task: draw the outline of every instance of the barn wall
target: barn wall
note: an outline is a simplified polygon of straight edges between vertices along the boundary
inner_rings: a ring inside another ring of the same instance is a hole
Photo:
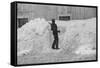
[[[56,7],[54,6],[45,6],[41,5],[43,6],[39,5],[30,5],[32,4],[28,5],[24,4],[23,6],[22,4],[18,6],[18,10],[19,8],[18,13],[18,17],[26,17],[30,20],[32,20],[32,19],[40,17],[41,18],[46,18],[44,19],[49,20],[53,18],[56,18],[57,13],[56,12]]]
[[[58,16],[61,15],[70,15],[71,17],[71,19],[84,19],[91,18],[96,16],[96,9],[94,8],[78,7],[73,7],[59,6],[54,6],[42,5],[38,5],[24,4],[19,4],[18,7],[18,17],[25,17],[29,18],[29,20],[39,17],[41,18],[45,18],[47,20],[51,20],[53,18],[58,19]]]
[[[96,8],[92,8],[82,7],[70,7],[71,20],[72,19],[76,20],[79,19],[88,19],[94,17],[96,17]]]
[[[36,18],[45,18],[45,19],[50,21],[50,20],[54,18],[55,19],[59,19],[59,16],[70,16],[71,20],[86,19],[94,17],[96,17],[96,8],[92,8],[82,7],[78,7],[64,6],[54,6],[50,5],[52,6],[48,5],[50,6],[46,5],[38,5],[34,4],[36,5],[30,4],[18,4],[18,8],[17,6],[18,10],[18,16],[17,14],[18,18],[28,18],[28,21],[32,20]]]

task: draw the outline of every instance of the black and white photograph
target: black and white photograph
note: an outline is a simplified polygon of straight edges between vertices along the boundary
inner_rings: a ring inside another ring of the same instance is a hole
[[[97,60],[97,21],[97,7],[84,6],[64,5],[45,4],[27,3],[17,3],[17,19],[16,21],[17,25],[16,30],[17,28],[17,64],[20,65],[31,64],[35,64],[54,63],[60,63],[67,62],[65,63],[76,62],[95,61]]]

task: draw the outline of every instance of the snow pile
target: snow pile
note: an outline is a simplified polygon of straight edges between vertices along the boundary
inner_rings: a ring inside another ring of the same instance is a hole
[[[50,31],[50,24],[47,23],[49,22],[44,19],[36,18],[38,19],[35,19],[27,23],[20,28],[18,30],[18,56],[23,55],[21,54],[26,54],[33,50],[34,54],[36,52],[34,51],[40,52],[40,51],[44,53],[47,52],[45,53],[52,52],[56,52],[55,50],[51,49],[52,44],[53,40],[52,31]],[[92,46],[93,46],[92,42],[94,41],[92,40],[96,38],[95,33],[96,35],[96,19],[94,18],[86,20],[78,20],[66,21],[62,21],[56,20],[56,23],[58,27],[58,30],[60,30],[59,37],[59,45],[62,51],[64,47],[65,49],[66,47],[67,46],[71,46],[66,44],[69,42],[74,39],[76,39],[78,44],[80,44],[80,46],[76,49],[75,53],[78,54],[86,54],[95,53],[94,51],[91,51]],[[49,23],[51,23],[50,20]],[[96,46],[95,43],[94,46]],[[59,51],[60,50],[56,51],[59,52]],[[88,53],[87,52],[88,50]]]
[[[79,44],[78,47],[77,49],[76,47],[76,51],[74,51],[76,54],[81,55],[85,55],[96,54],[96,18],[91,18],[93,19],[83,20],[72,21],[73,23],[72,25],[72,22],[68,28],[67,27],[66,34],[66,40],[72,41],[70,40],[75,39],[76,39],[77,43]]]
[[[24,53],[27,53],[31,51],[33,47],[36,48],[34,47],[38,47],[38,45],[43,45],[41,44],[42,42],[40,41],[44,41],[43,37],[42,36],[44,36],[44,33],[48,27],[48,25],[47,21],[46,21],[43,19],[38,18],[36,19],[35,19],[27,23],[20,28],[19,28],[17,32],[18,32],[18,38],[17,36],[18,44],[18,56]],[[41,37],[41,40],[40,38]]]

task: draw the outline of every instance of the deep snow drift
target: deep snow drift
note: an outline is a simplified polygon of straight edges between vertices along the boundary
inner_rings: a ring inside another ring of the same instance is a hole
[[[53,56],[52,58],[54,58],[55,55],[57,56],[55,58],[57,58],[59,54],[60,58],[62,57],[64,58],[60,61],[80,60],[79,58],[83,58],[81,57],[86,56],[84,57],[88,56],[89,57],[96,54],[96,18],[93,18],[85,20],[78,20],[66,21],[62,21],[56,20],[56,23],[58,27],[58,30],[60,30],[59,37],[59,45],[60,49],[59,50],[55,50],[51,49],[52,44],[53,42],[53,38],[52,31],[50,29],[50,25],[51,21],[47,21],[44,19],[38,18],[36,19],[35,19],[27,23],[20,28],[18,28],[18,35],[17,33],[18,37],[17,36],[18,43],[17,50],[18,50],[17,54],[20,58],[19,59],[22,57],[20,56],[25,56],[23,55],[29,56],[26,58],[32,58],[26,61],[24,60],[26,59],[22,58],[23,59],[23,62],[22,62],[18,60],[18,61],[20,64],[23,63],[34,63],[40,60],[37,60],[34,62],[30,60],[34,57],[35,57],[35,59],[39,57],[40,56],[42,56],[42,60],[43,58],[44,55],[51,54],[49,55]],[[51,61],[50,56],[49,58],[50,60],[47,61],[46,58],[45,57],[43,61],[41,60],[40,62],[49,62],[49,61],[53,62],[54,59],[52,59]],[[73,56],[72,58],[70,57]],[[45,59],[46,61],[44,61]]]

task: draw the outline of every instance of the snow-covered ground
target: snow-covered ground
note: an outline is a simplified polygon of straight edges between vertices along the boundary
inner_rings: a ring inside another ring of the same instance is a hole
[[[85,20],[76,20],[66,21],[62,21],[56,20],[56,23],[58,27],[58,30],[60,30],[59,37],[59,45],[60,49],[58,50],[53,50],[51,47],[53,42],[53,38],[52,31],[50,29],[50,25],[51,21],[46,21],[45,19],[37,18],[27,23],[20,28],[18,28],[18,39],[17,37],[18,43],[17,50],[19,51],[17,52],[18,58],[18,64],[38,63],[55,62],[66,62],[73,61],[90,60],[95,60],[96,58],[96,18],[93,18]]]

